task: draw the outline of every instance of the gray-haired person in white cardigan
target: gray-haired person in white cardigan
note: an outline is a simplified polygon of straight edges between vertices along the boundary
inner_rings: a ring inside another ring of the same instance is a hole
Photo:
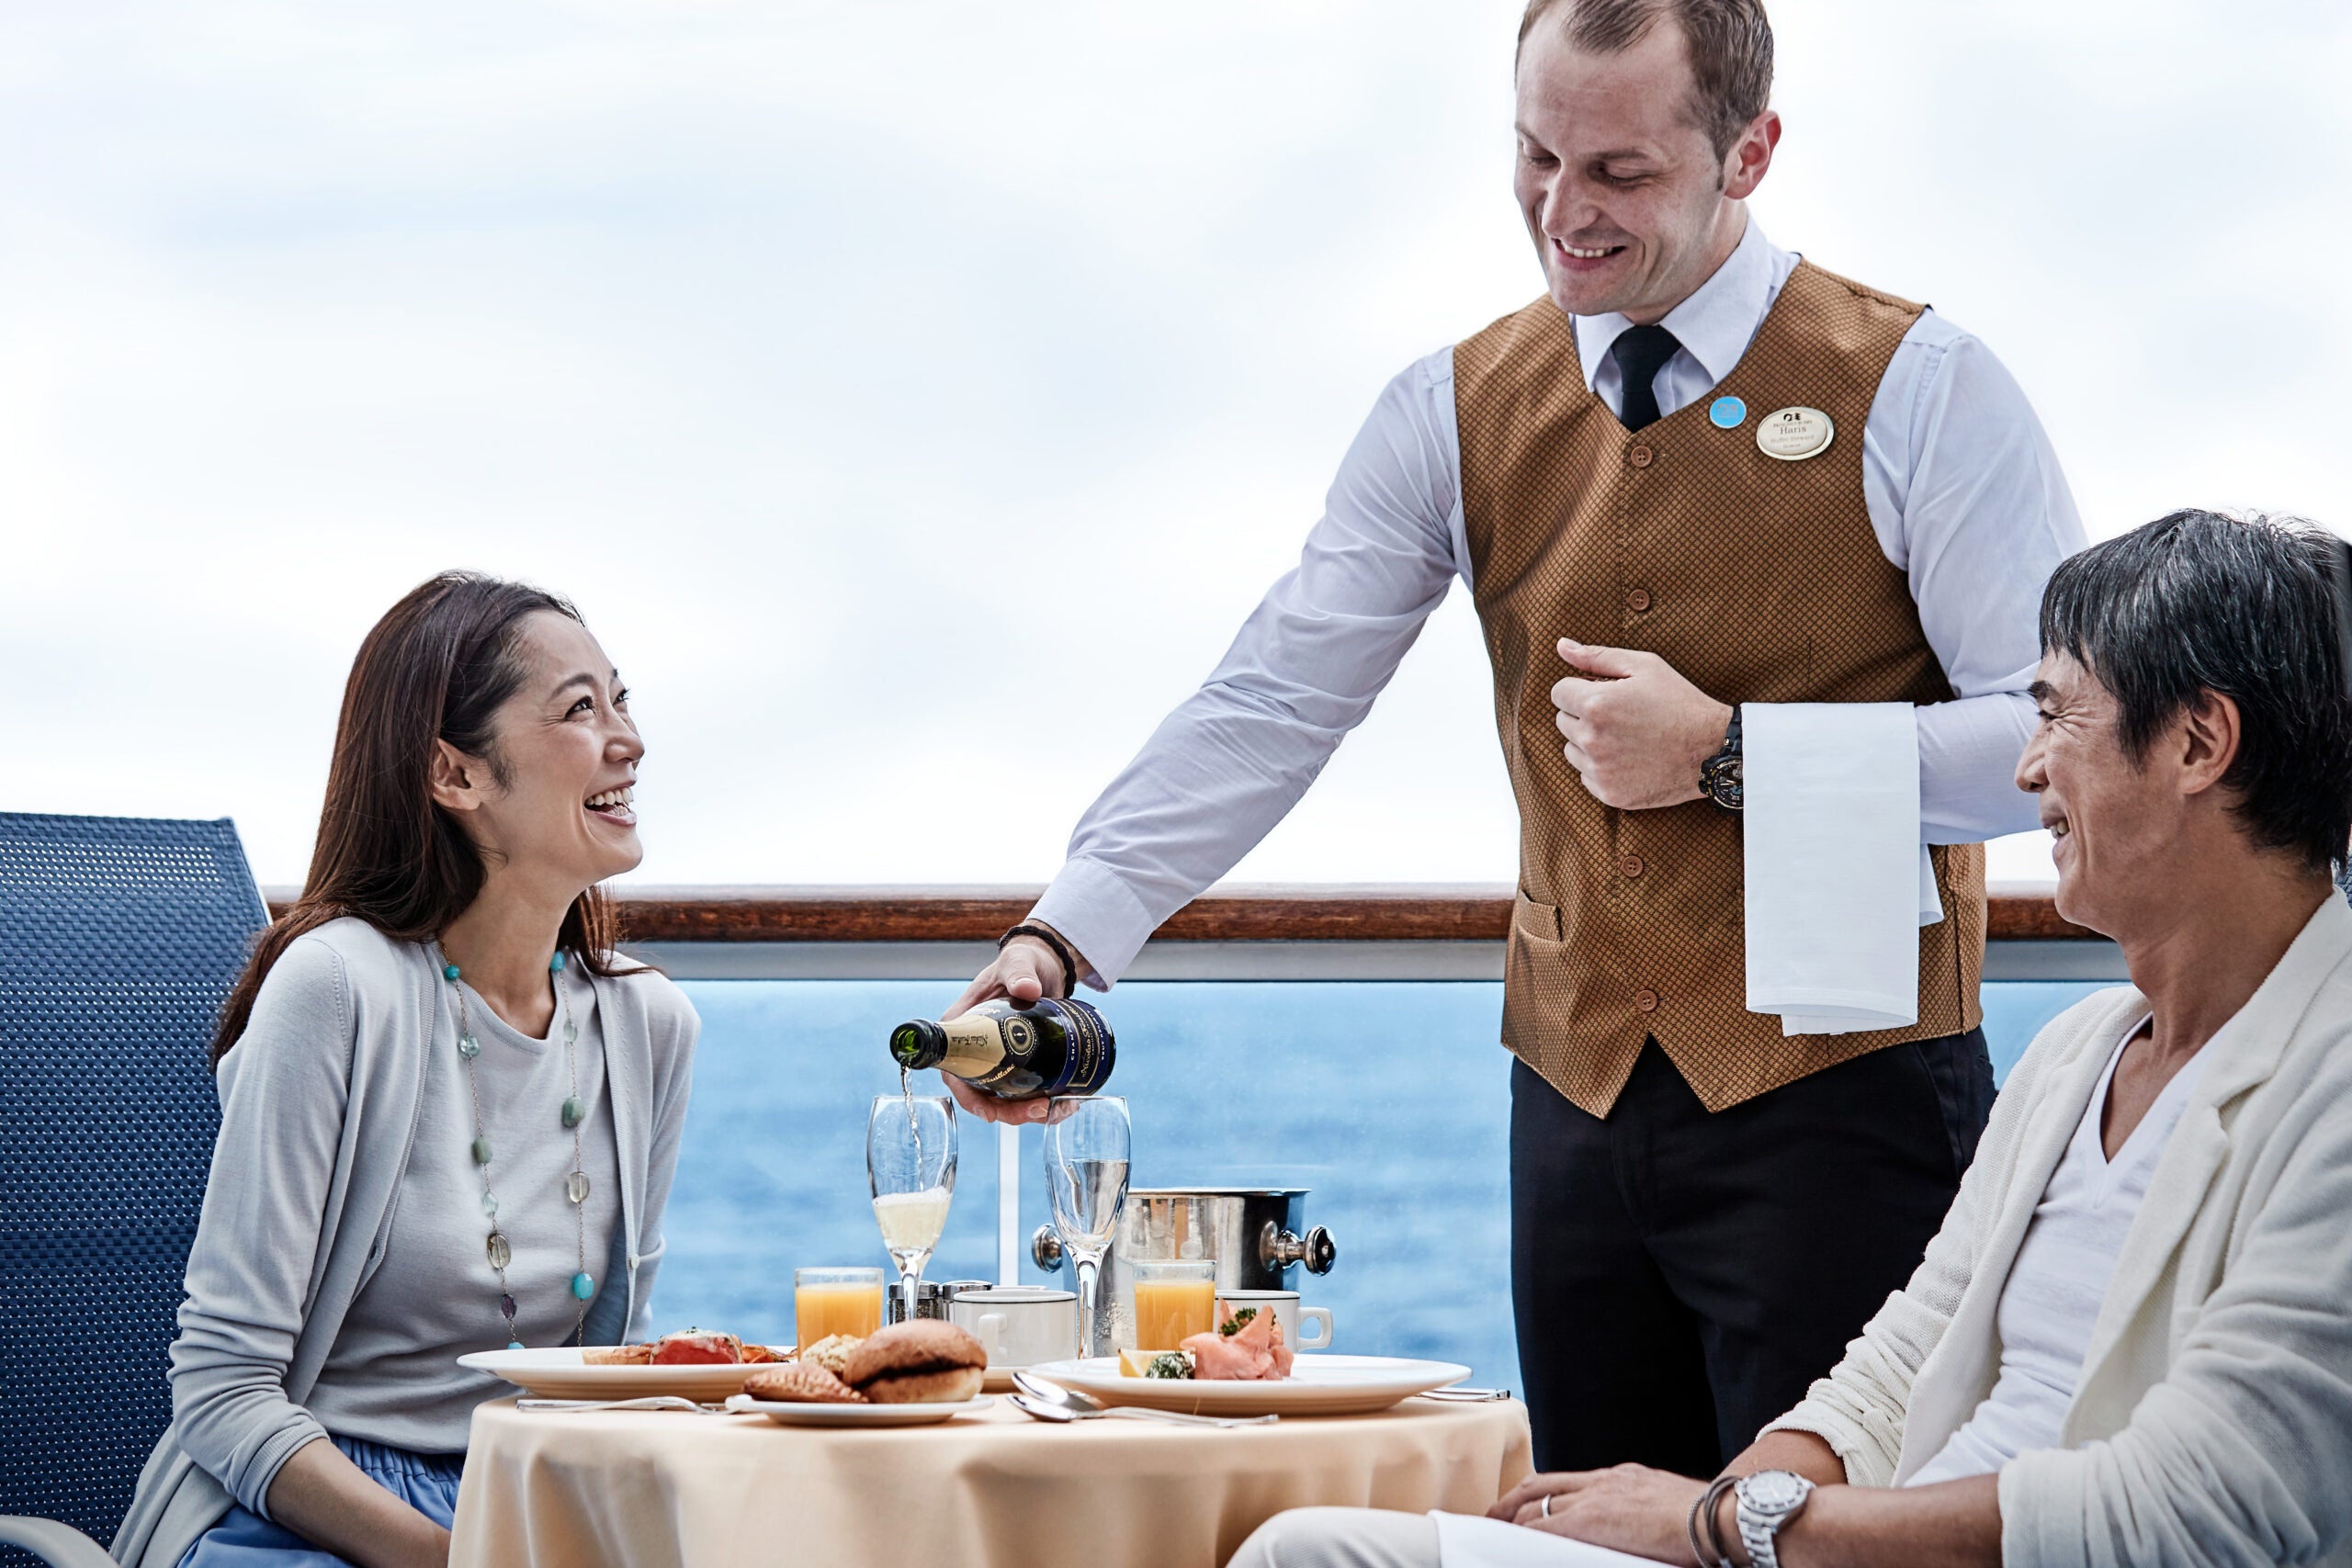
[[[2133,985],[2087,998],[2041,1031],[2001,1091],[1975,1160],[1921,1265],[1798,1406],[1770,1426],[1713,1484],[1637,1467],[1532,1477],[1478,1519],[1330,1509],[1281,1515],[1246,1542],[1233,1568],[1456,1568],[1628,1563],[2193,1568],[2278,1563],[2352,1564],[2352,915],[2332,879],[2352,837],[2352,700],[2346,696],[2352,584],[2344,544],[2314,527],[2183,511],[2081,553],[2056,570],[2042,602],[2038,730],[2018,770],[2055,838],[2059,912],[2121,945]]]
[[[453,572],[424,583],[385,615],[363,643],[347,684],[312,864],[301,899],[264,935],[225,1011],[214,1049],[223,1113],[171,1357],[175,1420],[148,1463],[112,1552],[141,1568],[435,1568],[445,1562],[472,1406],[502,1386],[455,1363],[464,1351],[641,1338],[685,1111],[697,1019],[674,985],[614,959],[612,920],[596,885],[641,861],[631,799],[642,747],[619,675],[568,604],[524,584]]]

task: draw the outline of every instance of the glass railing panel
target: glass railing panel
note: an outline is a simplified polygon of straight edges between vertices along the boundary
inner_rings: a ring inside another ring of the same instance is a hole
[[[1310,1187],[1305,1218],[1332,1232],[1340,1259],[1327,1277],[1294,1270],[1293,1286],[1335,1313],[1337,1349],[1460,1360],[1481,1381],[1516,1385],[1509,1273],[1508,1156],[1509,1058],[1495,1043],[1501,987],[1488,982],[1130,982],[1102,1001],[1121,1045],[1114,1087],[1133,1106],[1136,1184]],[[696,1324],[788,1340],[795,1266],[886,1262],[869,1208],[862,1144],[870,1098],[898,1089],[884,1043],[893,1022],[938,1010],[958,984],[942,981],[691,981],[685,987],[704,1019],[692,1111],[667,1224],[668,1247],[654,1304],[663,1328]],[[995,1130],[964,1118],[956,1201],[931,1279],[994,1277],[998,1264]],[[2041,1024],[2101,983],[2015,981],[1984,986],[1987,1039],[2003,1077]],[[1026,1235],[1046,1220],[1039,1134],[1025,1132],[1020,1157],[1023,1277],[1045,1280],[1026,1257]]]

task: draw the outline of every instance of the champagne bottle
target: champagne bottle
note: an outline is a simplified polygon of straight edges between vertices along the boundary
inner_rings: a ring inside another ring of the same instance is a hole
[[[895,1061],[906,1071],[935,1067],[964,1079],[987,1095],[1004,1100],[1095,1094],[1107,1080],[1115,1060],[1113,1031],[1091,1005],[1073,998],[1042,998],[1025,1007],[1001,998],[942,1023],[918,1018],[894,1028],[888,1043]]]

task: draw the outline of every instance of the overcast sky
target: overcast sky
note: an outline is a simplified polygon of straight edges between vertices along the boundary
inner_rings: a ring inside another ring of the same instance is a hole
[[[265,881],[303,874],[344,672],[367,626],[419,578],[455,565],[529,577],[575,598],[632,684],[649,750],[639,806],[651,881],[1043,881],[1082,807],[1216,657],[1315,518],[1335,462],[1390,375],[1535,296],[1541,280],[1510,199],[1510,65],[1518,0],[604,0],[0,4],[0,808],[235,818]],[[2186,503],[2276,507],[2352,524],[2343,446],[2352,13],[2337,0],[1775,0],[1786,138],[1754,209],[1777,243],[1944,311],[2006,358],[2048,423],[2095,538]],[[1510,880],[1516,840],[1476,625],[1459,591],[1309,798],[1235,874],[1254,880]],[[2047,852],[2031,838],[1996,846],[1995,874],[2044,875]]]

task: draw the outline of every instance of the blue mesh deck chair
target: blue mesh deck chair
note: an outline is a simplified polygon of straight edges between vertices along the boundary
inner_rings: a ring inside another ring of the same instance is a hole
[[[150,1450],[171,1419],[165,1363],[219,1120],[207,1050],[220,1007],[267,915],[232,823],[0,814],[0,1566],[46,1562],[72,1568],[108,1562],[93,1541],[111,1539]]]

